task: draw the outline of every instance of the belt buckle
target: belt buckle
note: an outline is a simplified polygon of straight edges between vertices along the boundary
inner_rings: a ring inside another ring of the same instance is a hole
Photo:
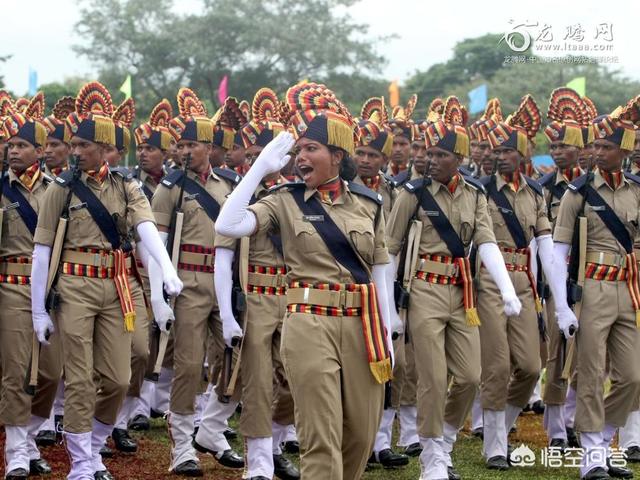
[[[338,291],[339,297],[339,303],[338,307],[343,308],[347,307],[347,291],[346,289],[342,289]]]
[[[512,252],[511,257],[511,261],[510,263],[515,266],[519,265],[518,264],[518,255],[516,252]]]

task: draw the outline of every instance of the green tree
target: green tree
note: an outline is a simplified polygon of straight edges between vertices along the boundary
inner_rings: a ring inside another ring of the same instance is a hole
[[[343,80],[336,90],[347,86],[351,78],[362,78],[372,71],[379,71],[384,60],[372,47],[377,39],[368,34],[368,26],[355,22],[345,10],[359,0],[312,0],[296,3],[285,0],[203,0],[203,10],[196,14],[174,13],[172,0],[158,0],[151,9],[148,0],[106,0],[98,3],[83,1],[77,29],[83,42],[74,47],[77,52],[88,57],[97,67],[101,78],[113,93],[118,88],[128,73],[132,73],[134,97],[141,115],[146,115],[159,99],[166,97],[173,101],[179,86],[190,85],[211,108],[217,104],[217,90],[221,77],[229,75],[229,95],[250,100],[258,87],[269,86],[282,94],[289,85],[305,78],[318,81],[331,78]],[[116,101],[123,100],[115,93]],[[362,92],[363,100],[368,92]]]

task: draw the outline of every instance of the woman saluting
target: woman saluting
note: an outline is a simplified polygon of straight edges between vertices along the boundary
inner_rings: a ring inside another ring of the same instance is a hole
[[[287,93],[282,115],[292,133],[282,133],[266,146],[248,173],[228,199],[219,216],[216,230],[225,236],[241,237],[262,230],[280,232],[288,273],[287,310],[282,333],[281,355],[294,398],[296,423],[301,450],[301,478],[336,480],[360,478],[373,444],[383,405],[383,384],[391,377],[391,361],[388,347],[390,334],[388,292],[385,279],[385,266],[388,262],[381,197],[365,187],[346,182],[339,177],[340,165],[354,149],[354,123],[346,107],[323,85],[307,83],[294,86]],[[286,184],[264,199],[248,207],[251,196],[264,176],[285,166],[295,142],[297,168],[304,182]]]

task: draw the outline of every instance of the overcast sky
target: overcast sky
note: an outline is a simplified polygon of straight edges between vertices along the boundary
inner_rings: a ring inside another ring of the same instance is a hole
[[[611,41],[600,41],[612,47],[605,55],[618,57],[618,63],[610,63],[611,67],[619,69],[629,77],[640,80],[640,44],[637,24],[640,16],[640,7],[637,0],[622,0],[604,3],[600,0],[584,0],[565,2],[554,0],[525,1],[521,0],[501,0],[493,1],[465,0],[438,2],[423,0],[363,0],[349,10],[358,21],[370,24],[372,33],[381,35],[396,34],[398,38],[377,46],[379,51],[390,60],[381,75],[402,82],[417,70],[426,70],[430,65],[449,59],[455,42],[487,33],[505,33],[518,23],[539,24],[526,30],[536,37],[547,24],[556,44],[562,43],[568,26],[581,24],[584,40],[573,42],[584,44],[595,41],[594,36],[599,24],[612,25]],[[94,69],[85,58],[77,57],[71,48],[72,44],[81,40],[74,31],[73,27],[78,18],[76,0],[1,0],[3,8],[2,41],[0,45],[0,55],[12,54],[12,58],[0,67],[8,88],[19,94],[27,92],[29,67],[37,70],[39,84],[63,80],[65,76],[91,75]],[[197,8],[198,0],[175,0],[182,5],[187,4]],[[640,92],[629,92],[630,97]]]

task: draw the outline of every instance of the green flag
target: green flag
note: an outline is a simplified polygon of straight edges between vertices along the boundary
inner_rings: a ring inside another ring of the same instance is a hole
[[[127,75],[127,76],[124,82],[119,89],[125,96],[125,100],[131,97],[132,95],[132,90],[131,75]]]
[[[571,88],[574,90],[582,97],[586,95],[586,77],[576,77],[567,83],[565,87]]]

